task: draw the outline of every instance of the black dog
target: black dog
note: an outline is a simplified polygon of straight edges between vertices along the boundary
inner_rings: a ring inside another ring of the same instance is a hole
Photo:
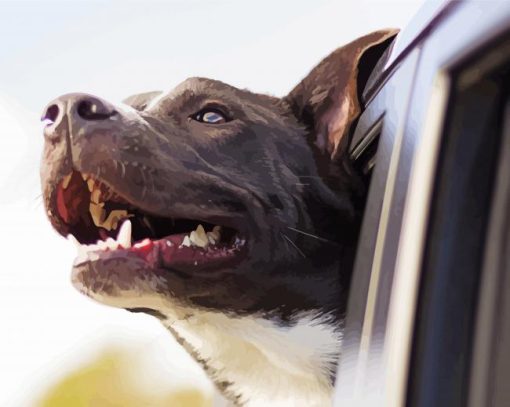
[[[350,129],[361,109],[358,94],[375,62],[395,32],[390,30],[371,33],[333,52],[283,99],[243,91],[214,80],[190,78],[169,93],[153,92],[128,98],[125,105],[116,106],[87,94],[69,94],[52,101],[44,112],[46,141],[41,172],[45,206],[54,229],[77,243],[80,252],[73,267],[73,282],[80,291],[102,303],[156,316],[203,366],[224,394],[238,405],[328,406],[342,339],[342,326],[359,224],[357,205],[362,185],[351,169],[345,154]]]

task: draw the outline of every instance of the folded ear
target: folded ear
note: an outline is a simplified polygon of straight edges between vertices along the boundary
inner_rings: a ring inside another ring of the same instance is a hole
[[[345,150],[346,145],[345,141],[351,125],[361,112],[361,107],[360,95],[371,71],[393,37],[397,34],[398,30],[394,29],[387,29],[370,33],[336,50],[319,63],[289,94],[285,99],[298,120],[312,130],[312,141],[324,155],[334,159]]]
[[[147,105],[155,98],[161,94],[162,94],[162,91],[150,91],[152,92],[147,92],[133,95],[123,100],[123,103],[128,105],[132,107],[137,110],[144,110]]]

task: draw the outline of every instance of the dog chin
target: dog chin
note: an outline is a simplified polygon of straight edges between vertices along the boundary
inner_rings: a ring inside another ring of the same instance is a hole
[[[153,305],[162,305],[164,298],[161,294],[165,286],[161,271],[151,269],[149,265],[142,260],[133,256],[110,256],[106,258],[97,258],[74,264],[71,275],[72,285],[82,293],[103,304],[121,308],[144,307],[153,309]]]

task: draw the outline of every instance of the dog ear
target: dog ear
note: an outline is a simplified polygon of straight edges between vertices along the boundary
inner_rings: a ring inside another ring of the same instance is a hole
[[[313,130],[313,137],[312,141],[317,147],[320,153],[329,156],[332,160],[341,155],[347,146],[347,136],[351,126],[362,110],[360,96],[371,72],[384,51],[399,30],[393,29],[386,29],[368,34],[336,50],[320,62],[284,99],[300,122]]]
[[[160,91],[150,91],[152,92],[147,92],[133,95],[123,100],[123,103],[128,105],[132,107],[137,110],[144,110],[147,105],[156,97],[163,93]]]

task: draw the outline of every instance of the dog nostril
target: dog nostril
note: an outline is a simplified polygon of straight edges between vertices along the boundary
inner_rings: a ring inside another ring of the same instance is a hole
[[[80,117],[86,120],[103,120],[107,119],[116,114],[116,111],[110,109],[99,101],[83,100],[77,105],[77,112]]]
[[[46,125],[50,125],[54,123],[55,123],[59,114],[59,108],[57,105],[53,104],[47,108],[45,113],[41,119]]]

